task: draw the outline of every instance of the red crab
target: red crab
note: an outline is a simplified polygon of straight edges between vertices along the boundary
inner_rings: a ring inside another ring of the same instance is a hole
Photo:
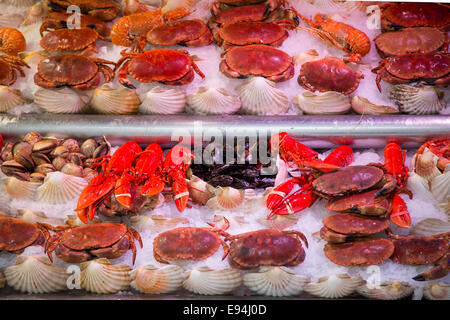
[[[25,38],[22,33],[18,30],[14,28],[0,28],[0,51],[1,51],[8,55],[17,56],[21,52],[25,51],[26,47],[26,42]]]
[[[381,80],[394,84],[398,84],[409,83],[413,81],[423,81],[437,85],[445,86],[450,84],[450,54],[442,52],[438,52],[436,53],[416,53],[406,54],[398,56],[386,58],[380,62],[379,66],[373,69],[372,72],[377,73],[376,83],[379,90],[381,93]]]
[[[80,9],[82,13],[92,16],[104,21],[112,21],[119,13],[120,9],[120,5],[112,0],[97,0],[93,1],[87,0],[47,0],[48,4],[50,8],[56,11],[66,11],[68,7],[72,6],[76,6]]]
[[[230,78],[245,78],[249,76],[262,76],[272,81],[279,82],[291,79],[294,75],[294,66],[293,59],[286,53],[278,49],[269,46],[257,44],[239,47],[233,47],[224,52],[225,58],[220,64],[220,71]]]
[[[306,255],[301,242],[302,240],[308,249],[308,243],[306,238],[301,232],[293,230],[285,231],[281,231],[273,229],[264,229],[226,237],[226,240],[230,242],[229,262],[232,267],[242,269],[253,269],[262,266],[295,266],[302,263]]]
[[[126,76],[129,75],[139,81],[144,82],[154,82],[158,81],[167,85],[182,85],[191,83],[194,78],[194,71],[203,78],[205,77],[198,67],[191,58],[188,52],[183,50],[156,49],[141,53],[133,52],[126,53],[125,50],[121,53],[123,57],[116,63],[116,69],[120,68],[119,73],[119,82],[126,87],[134,89],[135,87]]]
[[[80,29],[58,29],[54,31],[48,33],[41,39],[40,43],[42,48],[50,52],[69,51],[73,51],[84,50],[81,54],[85,54],[88,52],[97,52],[96,45],[96,41],[98,38],[102,38],[95,30],[88,28],[82,28]]]
[[[5,55],[0,55],[0,85],[8,86],[14,84],[17,79],[17,71],[23,78],[25,75],[23,71],[21,67],[30,67],[20,58],[15,56]]]
[[[51,237],[46,244],[46,251],[50,260],[53,261],[52,254],[54,250],[57,257],[66,262],[71,263],[80,263],[96,257],[112,259],[120,257],[126,252],[131,249],[133,253],[133,265],[136,257],[136,249],[134,241],[137,239],[142,249],[143,244],[139,233],[124,224],[103,222],[76,227],[62,226],[51,229],[57,233]]]

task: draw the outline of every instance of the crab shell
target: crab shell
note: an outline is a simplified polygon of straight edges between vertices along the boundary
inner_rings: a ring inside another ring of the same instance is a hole
[[[382,10],[381,15],[381,25],[383,30],[395,30],[401,28],[424,26],[432,27],[444,30],[450,26],[450,9],[446,6],[433,3],[401,3],[399,4],[391,4]]]
[[[319,195],[326,198],[331,198],[343,196],[349,194],[362,192],[377,186],[383,179],[385,175],[382,169],[374,166],[350,166],[348,167],[340,168],[333,172],[327,173],[319,177],[312,182],[312,187],[314,192]]]
[[[183,227],[178,228],[166,231],[158,235],[153,241],[154,255],[159,262],[168,263],[161,259],[169,260],[192,260],[199,261],[207,258],[215,253],[223,242],[218,233],[213,232],[211,228]]]
[[[275,82],[285,81],[291,79],[294,75],[294,68],[293,59],[286,53],[270,46],[255,44],[257,45],[251,45],[239,47],[233,47],[226,51],[225,59],[220,63],[220,71],[229,77],[234,78],[242,78],[250,76],[261,76],[266,78]]]
[[[391,258],[396,263],[402,264],[423,265],[437,262],[441,258],[448,252],[450,247],[449,242],[445,237],[441,238],[437,238],[432,236],[403,236],[393,240],[395,250]]]
[[[241,21],[263,21],[267,17],[266,12],[266,6],[262,5],[250,5],[246,6],[231,7],[225,10],[220,11],[214,15],[213,19],[218,23],[222,24],[227,23],[233,23]]]
[[[94,256],[102,258],[114,259],[120,257],[127,251],[134,248],[134,243],[133,234],[143,247],[138,233],[124,224],[103,222],[105,223],[100,223],[85,225],[68,229],[58,233],[56,240],[53,236],[49,241],[48,246],[56,245],[55,253],[57,257],[66,262],[71,263],[78,263],[89,260]],[[50,255],[52,250],[48,251]]]
[[[263,266],[295,266],[303,262],[306,255],[301,243],[300,238],[304,241],[307,247],[307,240],[301,233],[294,231],[281,231],[273,229],[263,229],[242,234],[230,237],[230,247],[229,262],[232,267],[243,269],[251,269]]]
[[[218,35],[225,48],[232,46],[241,46],[253,44],[262,44],[274,46],[280,46],[288,36],[288,33],[286,29],[275,23],[263,22],[236,22],[236,23],[224,25],[218,30]]]
[[[346,243],[333,244],[329,243],[324,246],[324,253],[333,263],[343,266],[361,266],[376,265],[388,260],[394,251],[394,245],[391,240],[383,239],[365,239]]]
[[[101,20],[105,21],[109,21],[114,19],[118,14],[120,10],[120,5],[111,0],[97,0],[93,1],[89,0],[49,0],[49,6],[56,11],[66,11],[67,8],[71,6],[78,6],[81,12],[95,17]]]
[[[320,92],[333,91],[345,94],[350,94],[358,88],[361,78],[365,78],[363,74],[355,71],[346,65],[343,60],[335,57],[326,57],[322,59],[303,63],[300,69],[300,74],[297,80],[300,86],[307,90],[314,92],[316,90]]]
[[[0,60],[0,84],[6,84],[10,80],[13,75],[13,72],[15,72],[9,64],[1,59]]]
[[[382,217],[391,212],[392,208],[392,201],[385,197],[379,196],[376,194],[381,190],[373,190],[361,193],[350,195],[344,198],[340,198],[332,199],[326,204],[325,208],[332,211],[341,212],[357,213],[359,214],[373,216],[378,216]]]
[[[89,28],[83,28],[81,29],[59,29],[46,34],[41,40],[40,45],[46,50],[51,52],[66,51],[75,51],[83,49],[95,43],[98,37],[98,33],[94,30]]]
[[[45,239],[42,231],[33,224],[20,219],[10,217],[6,217],[0,216],[0,251],[4,250],[9,252],[20,253],[27,247],[33,245],[42,245]]]
[[[179,44],[185,45],[191,47],[196,47],[209,45],[213,40],[212,34],[205,23],[197,18],[192,20],[182,20],[160,26],[147,33],[146,38],[147,42],[153,44],[153,45],[168,46]]]
[[[446,42],[446,37],[445,33],[435,28],[429,27],[417,27],[413,28],[408,28],[393,32],[382,33],[373,40],[381,57],[394,56],[412,53],[426,53],[439,50]]]

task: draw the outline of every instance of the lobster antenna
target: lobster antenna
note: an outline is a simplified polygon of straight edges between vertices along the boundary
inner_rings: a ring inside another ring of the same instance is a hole
[[[300,18],[309,25],[313,25],[313,24],[312,20],[309,19],[300,14],[290,3],[288,0],[284,0],[284,1],[293,12]]]

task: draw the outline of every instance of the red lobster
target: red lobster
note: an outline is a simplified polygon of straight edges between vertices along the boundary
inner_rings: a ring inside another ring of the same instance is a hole
[[[343,166],[346,166],[353,162],[353,150],[348,146],[342,146],[336,149],[322,162],[318,157],[318,153],[301,143],[290,137],[285,131],[272,137],[270,142],[273,152],[278,150],[282,159],[287,162],[294,162],[300,170],[318,170],[321,172],[328,172]],[[295,177],[281,184],[273,189],[268,196],[266,202],[266,206],[271,212],[268,217],[269,220],[273,215],[289,215],[303,210],[313,204],[317,197],[311,192],[311,183],[314,175],[308,174]],[[287,196],[297,184],[302,188]]]

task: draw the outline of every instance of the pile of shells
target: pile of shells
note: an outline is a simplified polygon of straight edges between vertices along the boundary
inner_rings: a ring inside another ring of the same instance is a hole
[[[13,197],[38,200],[52,204],[61,204],[78,196],[89,180],[96,174],[90,167],[95,158],[109,154],[111,147],[105,139],[88,139],[81,143],[74,139],[60,139],[53,137],[42,137],[38,132],[29,132],[21,141],[14,143],[10,142],[6,143],[0,153],[1,170],[7,177],[5,183],[7,192]]]

